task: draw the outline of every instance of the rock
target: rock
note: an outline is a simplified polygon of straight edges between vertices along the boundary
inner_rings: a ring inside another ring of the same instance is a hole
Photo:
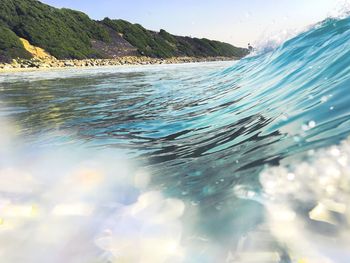
[[[64,66],[69,67],[74,67],[74,62],[70,61],[65,61],[64,64]]]
[[[189,63],[195,62],[216,61],[233,60],[237,58],[219,57],[200,58],[190,57],[174,57],[165,59],[145,57],[143,56],[128,56],[126,57],[117,57],[110,59],[103,59],[65,60],[58,60],[53,57],[37,58],[29,59],[17,59],[12,61],[8,64],[0,64],[0,69],[25,68],[46,68],[73,67],[89,67],[106,66],[129,65],[139,65],[162,64],[166,64]]]

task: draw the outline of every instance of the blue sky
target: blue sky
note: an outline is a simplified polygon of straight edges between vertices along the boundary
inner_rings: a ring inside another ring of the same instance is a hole
[[[141,24],[148,29],[157,30],[162,28],[174,34],[209,38],[228,42],[240,46],[246,46],[248,42],[257,42],[262,38],[273,37],[287,30],[297,30],[322,20],[340,6],[339,1],[335,0],[96,0],[42,0],[42,2],[58,7],[66,7],[82,11],[95,19],[101,19],[107,16],[111,18],[119,18]]]

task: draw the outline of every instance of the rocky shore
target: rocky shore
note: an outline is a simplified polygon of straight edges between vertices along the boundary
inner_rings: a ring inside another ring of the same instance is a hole
[[[128,57],[120,57],[112,59],[96,59],[74,60],[58,60],[54,58],[47,58],[43,59],[35,58],[27,60],[23,59],[18,59],[14,60],[10,63],[0,64],[0,71],[14,70],[29,69],[38,69],[61,68],[84,67],[118,66],[116,65],[142,65],[165,64],[192,63],[197,62],[223,61],[238,60],[234,57],[208,57],[204,58],[188,57],[177,57],[165,59],[145,57],[139,56],[130,56]]]

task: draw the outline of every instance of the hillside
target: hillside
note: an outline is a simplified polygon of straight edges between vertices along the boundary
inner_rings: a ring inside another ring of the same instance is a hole
[[[19,38],[27,39],[30,44],[43,49],[52,55],[59,59],[113,58],[121,56],[140,55],[159,58],[166,58],[180,56],[209,57],[219,56],[234,57],[242,57],[249,52],[245,49],[235,47],[229,44],[211,40],[177,36],[172,35],[164,30],[158,32],[150,31],[137,24],[133,24],[123,20],[113,20],[106,18],[101,21],[93,21],[84,13],[64,8],[60,9],[52,7],[35,0],[0,0],[0,61],[8,61],[14,58],[30,58],[31,54],[27,52]]]

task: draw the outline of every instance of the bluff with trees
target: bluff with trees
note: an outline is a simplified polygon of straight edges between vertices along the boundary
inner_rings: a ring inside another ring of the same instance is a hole
[[[30,58],[31,54],[27,52],[19,38],[23,38],[29,41],[32,45],[43,48],[52,55],[59,59],[112,58],[118,56],[134,55],[164,58],[185,56],[198,57],[211,57],[220,56],[240,58],[248,54],[248,50],[217,41],[172,35],[164,30],[157,32],[148,30],[138,24],[133,24],[123,20],[114,20],[106,18],[101,21],[91,20],[89,16],[81,12],[65,8],[59,9],[42,3],[36,0],[0,0],[0,61],[5,62],[15,58]]]

